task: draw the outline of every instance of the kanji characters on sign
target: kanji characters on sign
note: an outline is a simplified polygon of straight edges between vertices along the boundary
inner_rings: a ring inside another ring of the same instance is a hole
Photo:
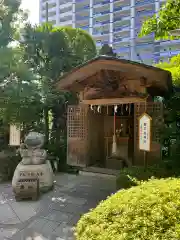
[[[149,151],[150,151],[151,139],[150,140],[151,124],[151,117],[145,113],[139,118],[139,146],[140,150]]]

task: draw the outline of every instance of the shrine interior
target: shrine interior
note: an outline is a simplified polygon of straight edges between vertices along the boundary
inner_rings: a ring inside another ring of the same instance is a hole
[[[90,115],[89,122],[89,140],[89,159],[88,166],[103,167],[103,168],[118,169],[122,168],[122,167],[131,165],[133,161],[134,139],[134,104],[125,104],[117,105],[115,113],[114,106],[94,106],[88,110]],[[113,138],[114,134],[116,138],[116,149],[113,153]]]

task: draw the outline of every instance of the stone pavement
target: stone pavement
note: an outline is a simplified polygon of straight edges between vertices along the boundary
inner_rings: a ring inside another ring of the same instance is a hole
[[[0,184],[0,240],[73,240],[73,227],[77,222],[81,215],[97,205],[99,201],[106,199],[106,197],[115,191],[115,180],[111,177],[87,176],[63,174],[60,174],[55,177],[55,186],[54,190],[41,196],[37,202],[28,201],[18,202],[15,201],[12,191],[11,184]]]

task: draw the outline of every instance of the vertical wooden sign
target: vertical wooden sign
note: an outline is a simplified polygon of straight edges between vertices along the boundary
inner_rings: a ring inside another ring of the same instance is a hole
[[[139,118],[139,149],[144,151],[149,152],[151,149],[151,124],[152,118],[147,114],[146,113],[142,114]]]
[[[10,125],[10,130],[9,145],[12,146],[20,146],[20,128],[15,125]]]
[[[139,118],[139,149],[143,151],[144,151],[144,166],[146,169],[147,165],[147,153],[150,152],[151,148],[151,123],[152,119],[148,114],[144,113]]]

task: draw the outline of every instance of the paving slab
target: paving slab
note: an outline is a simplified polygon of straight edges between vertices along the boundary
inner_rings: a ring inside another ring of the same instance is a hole
[[[77,214],[77,212],[81,212],[79,213],[86,211],[87,207],[86,209],[86,204],[79,205],[79,203],[77,206],[77,202],[73,202],[69,203],[70,202],[66,202],[64,203],[56,203],[52,204],[52,205],[51,209],[62,212],[67,213],[73,214]]]
[[[54,221],[50,221],[47,219],[39,218],[35,220],[29,224],[27,228],[29,229],[33,229],[38,233],[42,233],[48,235],[52,235],[54,230],[60,225],[58,222]]]
[[[74,230],[72,226],[65,223],[64,223],[60,225],[55,229],[54,234],[57,236],[62,236],[60,237],[64,240],[72,240],[74,239],[73,234],[74,236],[73,232]]]
[[[53,234],[52,234],[51,230],[49,233],[44,233],[42,229],[39,231],[41,232],[39,232],[33,228],[34,229],[29,228],[27,229],[25,229],[19,232],[12,237],[14,238],[6,238],[6,240],[12,239],[15,240],[61,240],[61,238]],[[65,240],[64,238],[63,240]]]
[[[73,231],[74,227],[81,216],[92,208],[96,207],[97,204],[115,191],[115,179],[109,178],[109,179],[96,176],[87,176],[63,174],[58,174],[55,178],[55,186],[52,191],[41,196],[39,200],[35,202],[31,201],[16,202],[12,190],[11,184],[0,184],[0,240],[44,240],[74,240]]]
[[[40,202],[24,201],[26,202],[13,202],[10,204],[14,212],[19,218],[21,221],[22,222],[26,221],[27,220],[36,215],[38,211],[40,208]]]
[[[54,210],[50,210],[52,211],[46,216],[44,218],[51,221],[61,223],[67,222],[67,223],[73,218],[73,214],[67,213],[69,212],[63,212]]]
[[[0,239],[3,240],[7,238],[9,238],[13,236],[19,229],[15,228],[11,227],[13,228],[6,229],[4,228],[0,228]]]
[[[2,204],[4,205],[0,205],[0,224],[17,224],[21,221],[20,220],[9,204]]]

